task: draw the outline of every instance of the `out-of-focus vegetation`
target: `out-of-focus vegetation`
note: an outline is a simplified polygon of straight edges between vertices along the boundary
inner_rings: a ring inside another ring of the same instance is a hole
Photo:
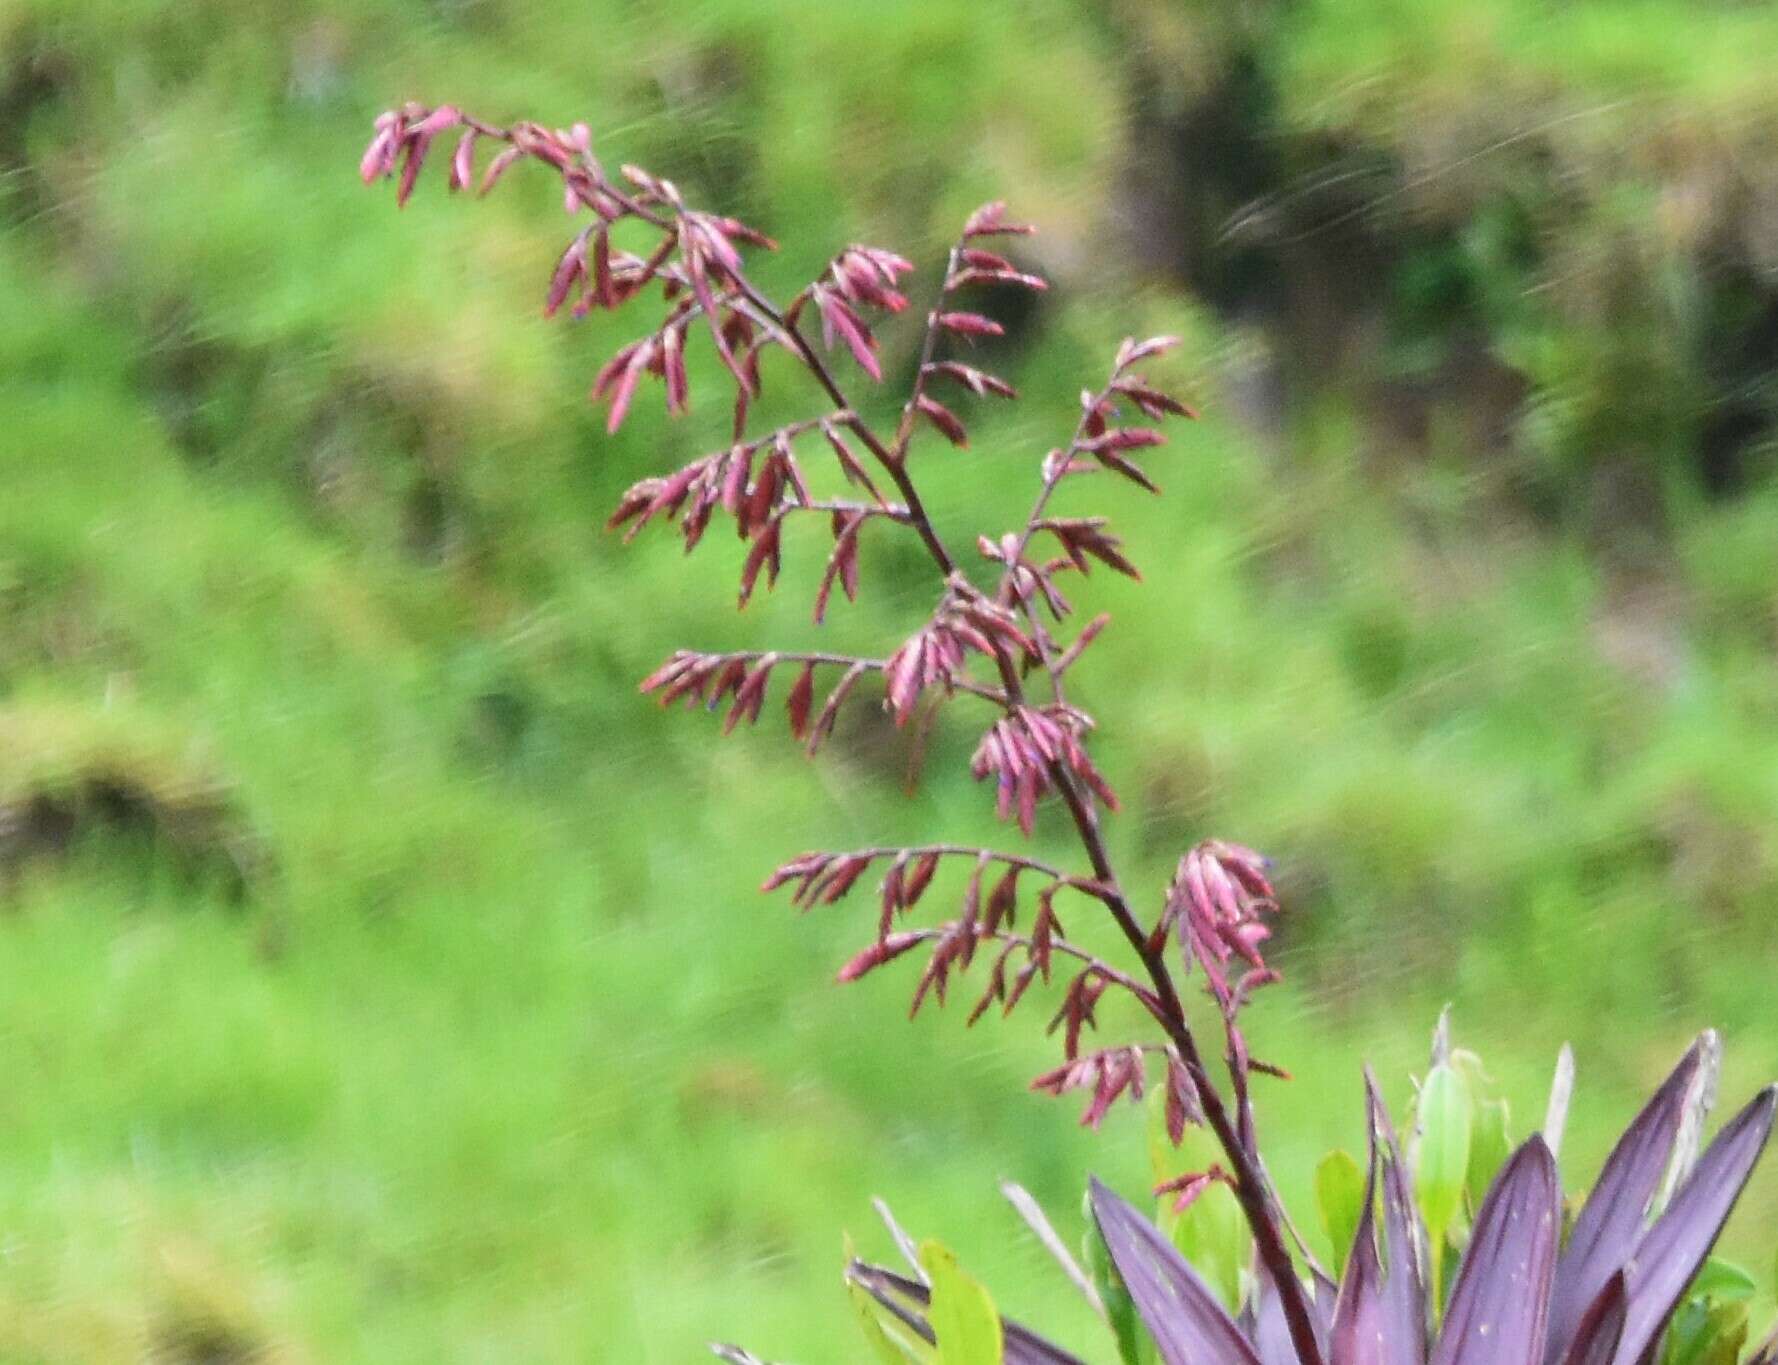
[[[956,1248],[1017,1316],[1048,1295],[1041,1251],[1011,1238],[992,1181],[1012,1175],[1068,1216],[1087,1169],[1135,1182],[1146,1160],[1135,1124],[1089,1139],[1022,1085],[1051,1055],[1042,1040],[941,1015],[901,1024],[899,984],[830,985],[861,925],[836,911],[795,922],[751,888],[797,848],[992,830],[957,723],[937,737],[920,797],[901,795],[905,752],[867,723],[812,768],[772,726],[714,747],[705,718],[658,714],[632,688],[668,650],[815,636],[788,595],[731,613],[732,565],[648,536],[625,551],[597,530],[619,489],[722,438],[712,405],[669,425],[652,410],[607,440],[582,391],[620,334],[537,317],[564,220],[541,177],[473,206],[429,183],[402,214],[352,174],[373,114],[408,97],[592,127],[607,158],[651,165],[786,242],[760,275],[786,293],[855,237],[930,258],[973,204],[1002,194],[1047,228],[1031,251],[1058,286],[995,356],[1028,397],[1013,415],[976,415],[974,450],[921,449],[946,468],[935,510],[954,539],[1017,516],[1082,384],[1124,332],[1185,333],[1178,369],[1208,413],[1160,463],[1167,498],[1114,509],[1147,583],[1091,583],[1116,620],[1082,679],[1128,812],[1113,827],[1133,884],[1160,887],[1178,849],[1212,831],[1273,851],[1293,912],[1282,959],[1293,985],[1252,1015],[1255,1046],[1299,1075],[1262,1097],[1279,1179],[1305,1209],[1316,1154],[1355,1141],[1357,1058],[1400,1081],[1444,999],[1533,1119],[1556,1045],[1572,1037],[1586,1082],[1563,1155],[1571,1186],[1595,1168],[1611,1128],[1703,1022],[1726,1030],[1732,1094],[1778,1070],[1769,988],[1778,929],[1778,485],[1771,456],[1778,313],[1778,96],[1765,71],[1778,15],[1750,4],[1502,0],[1244,6],[1044,0],[528,4],[0,2],[0,1347],[5,1360],[679,1360],[717,1333],[790,1359],[845,1358],[854,1328],[832,1293],[842,1227],[865,1233],[869,1192]],[[850,643],[894,638],[928,599],[917,558],[871,543],[863,599],[825,628]],[[1739,1225],[1769,1224],[1778,1193],[1766,1176]]]

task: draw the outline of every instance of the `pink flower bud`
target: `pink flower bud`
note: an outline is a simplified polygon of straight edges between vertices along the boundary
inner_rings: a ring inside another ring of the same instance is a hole
[[[451,191],[467,189],[473,176],[473,157],[475,141],[479,135],[473,128],[463,134],[458,143],[452,158],[450,178],[448,184]]]
[[[1126,338],[1119,348],[1116,359],[1117,369],[1122,370],[1145,359],[1164,352],[1180,344],[1180,337],[1164,335],[1151,338],[1139,343],[1132,338]]]
[[[670,326],[661,334],[667,407],[670,413],[683,413],[688,407],[688,385],[683,353],[683,333],[681,328]]]
[[[379,116],[375,125],[375,132],[360,163],[360,176],[367,183],[386,175],[393,169],[396,154],[401,142],[401,116],[391,110]]]
[[[1004,335],[1004,328],[997,322],[979,314],[964,312],[946,312],[938,315],[937,322],[939,326],[962,335],[996,337]]]
[[[832,291],[817,286],[814,291],[814,299],[821,317],[827,346],[831,349],[835,332],[843,338],[858,364],[875,380],[881,382],[881,368],[875,354],[875,342],[869,331],[845,301]]]
[[[552,277],[544,308],[545,317],[553,317],[577,281],[584,275],[589,235],[583,231],[574,240],[560,258]]]
[[[853,982],[880,966],[908,952],[920,943],[924,936],[917,932],[902,932],[891,934],[872,944],[852,958],[840,969],[836,979],[841,983]]]
[[[963,231],[964,238],[995,234],[1018,235],[1029,235],[1035,232],[1035,227],[1022,224],[1012,224],[1005,221],[1006,204],[1002,201],[993,201],[978,208],[966,221]]]
[[[635,346],[611,390],[611,403],[607,426],[607,432],[614,435],[623,423],[641,375],[655,359],[657,348],[656,340],[651,336]]]
[[[477,195],[486,195],[494,186],[509,167],[523,154],[518,147],[508,147],[494,157],[485,171]]]
[[[916,404],[918,411],[954,445],[960,448],[968,448],[967,430],[953,412],[928,395],[921,393]]]

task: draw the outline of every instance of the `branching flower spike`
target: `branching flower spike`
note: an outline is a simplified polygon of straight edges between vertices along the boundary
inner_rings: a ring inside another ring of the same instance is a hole
[[[398,204],[410,198],[430,154],[449,135],[448,187],[486,192],[522,160],[557,177],[573,229],[543,289],[544,313],[646,312],[645,327],[595,372],[590,389],[615,433],[655,384],[670,415],[687,413],[692,399],[687,352],[707,344],[726,378],[729,428],[706,455],[640,480],[621,497],[609,523],[632,537],[651,523],[675,523],[688,551],[722,518],[748,546],[737,589],[740,605],[779,582],[788,525],[824,527],[832,545],[810,599],[814,619],[862,591],[872,540],[895,531],[914,536],[933,565],[934,608],[876,658],[791,650],[721,654],[682,649],[641,683],[658,700],[727,708],[725,728],[759,720],[778,681],[791,733],[813,752],[832,732],[841,709],[877,695],[897,723],[927,725],[954,700],[981,711],[971,773],[992,788],[996,811],[1029,837],[1044,805],[1061,808],[1079,844],[1080,866],[1067,870],[1013,851],[946,844],[802,854],[767,879],[803,907],[832,905],[879,875],[872,937],[838,972],[849,983],[903,958],[924,955],[912,1003],[943,1002],[963,976],[977,974],[971,1023],[994,1005],[1009,1015],[1036,985],[1060,992],[1052,1023],[1066,1062],[1032,1083],[1045,1093],[1085,1092],[1085,1122],[1096,1126],[1115,1102],[1164,1086],[1171,1137],[1203,1124],[1221,1148],[1223,1160],[1181,1199],[1215,1178],[1235,1191],[1298,1362],[1323,1365],[1321,1318],[1293,1268],[1279,1203],[1261,1163],[1248,1087],[1253,1073],[1275,1071],[1251,1060],[1237,1018],[1254,990],[1276,978],[1260,954],[1276,904],[1262,858],[1240,846],[1211,840],[1186,853],[1171,886],[1146,909],[1114,869],[1100,823],[1119,801],[1090,753],[1093,719],[1067,696],[1070,674],[1105,626],[1103,615],[1076,629],[1070,591],[1096,565],[1136,578],[1139,570],[1103,516],[1057,516],[1050,507],[1062,483],[1107,472],[1149,494],[1160,490],[1143,463],[1166,439],[1158,424],[1196,414],[1142,374],[1174,338],[1124,341],[1062,444],[1033,456],[1034,503],[1020,526],[983,529],[968,567],[927,516],[917,474],[970,445],[957,394],[1012,401],[1014,386],[980,366],[974,347],[1006,329],[983,310],[984,291],[1048,287],[1011,254],[1031,229],[994,202],[968,216],[927,300],[917,362],[892,430],[867,421],[849,386],[884,380],[879,331],[910,311],[911,261],[878,246],[842,244],[816,278],[779,303],[753,281],[745,253],[775,244],[736,218],[692,207],[672,181],[629,164],[608,172],[586,126],[493,125],[452,106],[408,105],[380,116],[360,167],[365,182],[394,177]],[[1160,1037],[1082,1051],[1106,992],[1128,994],[1154,1022]],[[810,389],[808,416],[764,431],[751,428],[756,399],[787,363]],[[1121,966],[1068,939],[1062,915],[1109,916],[1126,946]],[[1221,1037],[1225,1080],[1212,1075],[1181,988],[1195,977]],[[907,925],[917,907],[948,904],[937,923]]]

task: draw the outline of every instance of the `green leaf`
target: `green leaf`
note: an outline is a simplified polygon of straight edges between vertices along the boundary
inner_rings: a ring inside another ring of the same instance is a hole
[[[1335,1150],[1328,1153],[1317,1166],[1315,1178],[1316,1199],[1322,1225],[1330,1240],[1335,1272],[1342,1275],[1354,1241],[1363,1203],[1365,1181],[1363,1172],[1354,1158],[1344,1150]]]
[[[1004,1345],[1002,1322],[989,1294],[981,1284],[961,1270],[953,1253],[936,1241],[929,1240],[920,1247],[920,1262],[931,1282],[931,1299],[928,1317],[938,1342],[934,1365],[1002,1365]]]
[[[1710,1256],[1689,1289],[1690,1296],[1707,1297],[1719,1303],[1741,1302],[1752,1298],[1758,1290],[1757,1282],[1751,1274],[1739,1265],[1718,1257]]]
[[[1419,1097],[1415,1181],[1422,1213],[1432,1242],[1440,1242],[1457,1214],[1466,1185],[1471,1148],[1474,1109],[1467,1081],[1448,1063],[1434,1067],[1425,1080]]]
[[[1447,1062],[1432,1067],[1421,1089],[1417,1108],[1415,1185],[1428,1237],[1431,1300],[1436,1309],[1444,1303],[1444,1269],[1448,1235],[1461,1207],[1466,1187],[1475,1112],[1469,1084],[1459,1070]]]
[[[1467,1195],[1471,1209],[1479,1209],[1488,1189],[1511,1154],[1511,1141],[1508,1129],[1509,1109],[1505,1098],[1481,1102],[1477,1105],[1466,1177]]]
[[[859,1318],[863,1334],[870,1343],[876,1358],[884,1365],[927,1365],[935,1359],[932,1348],[890,1315],[862,1286],[848,1282],[847,1290]]]
[[[1717,1303],[1695,1296],[1687,1300],[1672,1320],[1661,1359],[1663,1365],[1735,1365],[1748,1334],[1748,1305],[1744,1302]]]

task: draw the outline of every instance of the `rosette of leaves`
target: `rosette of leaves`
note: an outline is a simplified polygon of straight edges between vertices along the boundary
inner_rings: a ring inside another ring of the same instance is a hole
[[[1715,1036],[1706,1034],[1686,1054],[1623,1134],[1569,1224],[1555,1164],[1571,1071],[1564,1057],[1546,1124],[1487,1173],[1498,1149],[1478,1127],[1478,1107],[1459,1061],[1440,1056],[1421,1087],[1414,1164],[1405,1159],[1374,1083],[1368,1084],[1369,1162],[1354,1208],[1346,1179],[1322,1181],[1324,1223],[1352,1231],[1339,1279],[1311,1266],[1318,1332],[1331,1365],[1699,1365],[1739,1361],[1748,1342],[1752,1277],[1709,1254],[1770,1136],[1778,1087],[1763,1089],[1726,1123],[1700,1157],[1699,1140],[1715,1081]],[[1260,1273],[1234,1313],[1154,1223],[1096,1181],[1090,1196],[1094,1220],[1153,1349],[1125,1354],[1128,1362],[1294,1365],[1298,1359],[1278,1315],[1276,1292]],[[1778,1333],[1773,1333],[1746,1358],[1767,1365],[1778,1357]],[[1447,1260],[1455,1266],[1442,1293],[1436,1267]],[[1484,1177],[1480,1201],[1471,1201],[1477,1175]]]
[[[1505,1101],[1490,1097],[1477,1059],[1441,1045],[1419,1086],[1415,1132],[1404,1153],[1373,1080],[1367,1077],[1368,1162],[1361,1168],[1335,1153],[1317,1172],[1317,1203],[1334,1252],[1331,1271],[1298,1243],[1320,1348],[1334,1365],[1778,1365],[1778,1323],[1755,1338],[1750,1317],[1759,1286],[1748,1270],[1710,1253],[1769,1138],[1778,1088],[1766,1087],[1726,1122],[1706,1148],[1701,1141],[1716,1082],[1718,1052],[1714,1034],[1700,1036],[1622,1134],[1585,1199],[1564,1202],[1556,1165],[1572,1080],[1572,1061],[1565,1048],[1542,1130],[1511,1148]],[[1007,1192],[1107,1326],[1120,1365],[1300,1365],[1275,1290],[1241,1223],[1196,1197],[1181,1211],[1170,1190],[1153,1219],[1096,1180],[1091,1183],[1083,1270],[1024,1191]],[[914,1244],[889,1220],[909,1263],[907,1274],[852,1261],[846,1278],[878,1357],[889,1364],[1055,1365],[1081,1358],[1009,1319],[988,1330],[993,1300],[943,1252]],[[1432,1269],[1438,1257],[1450,1268],[1441,1282]],[[731,1361],[757,1359],[722,1347]]]

